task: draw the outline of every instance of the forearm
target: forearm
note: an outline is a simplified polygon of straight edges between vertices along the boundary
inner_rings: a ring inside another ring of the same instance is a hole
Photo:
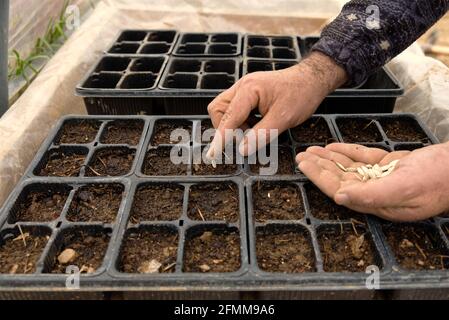
[[[346,70],[350,83],[357,84],[363,82],[367,77],[408,47],[449,10],[449,0],[353,0],[346,4],[338,17],[323,30],[320,41],[311,50],[321,52],[327,55]],[[374,11],[366,10],[371,7],[379,10],[378,20],[373,16]],[[378,28],[375,21],[378,21]]]

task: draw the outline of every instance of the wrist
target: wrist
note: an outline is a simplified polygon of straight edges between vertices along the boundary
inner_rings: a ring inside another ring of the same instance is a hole
[[[348,80],[347,72],[330,57],[320,52],[314,51],[301,62],[297,67],[303,72],[308,72],[313,76],[317,83],[323,91],[323,94],[326,96],[334,91],[338,88],[345,84]]]

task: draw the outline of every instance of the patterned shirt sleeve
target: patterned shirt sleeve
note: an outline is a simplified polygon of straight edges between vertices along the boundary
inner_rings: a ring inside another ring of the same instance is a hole
[[[331,57],[338,64],[346,69],[351,85],[361,84],[366,78],[408,47],[445,14],[449,9],[449,0],[352,0],[345,5],[337,18],[324,29],[318,42],[311,51],[319,51]]]

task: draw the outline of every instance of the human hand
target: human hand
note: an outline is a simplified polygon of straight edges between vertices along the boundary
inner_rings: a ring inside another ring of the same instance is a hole
[[[242,78],[229,89],[221,94],[207,107],[213,124],[217,131],[208,153],[208,158],[213,159],[221,153],[227,142],[224,130],[241,128],[245,130],[249,128],[247,120],[252,110],[257,108],[263,117],[252,129],[257,138],[260,133],[262,140],[255,143],[250,143],[247,135],[239,146],[240,153],[245,156],[253,153],[277,137],[270,135],[270,129],[277,129],[279,134],[288,129],[299,125],[312,115],[326,96],[346,82],[346,72],[331,59],[322,53],[314,52],[300,63],[290,68],[278,71],[252,73]]]
[[[391,221],[414,221],[426,219],[440,214],[449,209],[449,144],[443,144],[431,146],[413,151],[401,151],[389,153],[381,149],[369,148],[360,145],[336,143],[324,147],[312,147],[297,156],[297,161],[300,169],[309,179],[338,204],[359,212],[375,215]],[[362,182],[356,173],[344,172],[336,165],[336,161],[347,168],[356,168],[367,164],[384,166],[395,160],[399,160],[394,171],[389,175],[379,179]]]

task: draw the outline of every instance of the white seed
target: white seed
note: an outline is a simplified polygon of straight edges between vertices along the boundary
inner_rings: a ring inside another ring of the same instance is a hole
[[[152,261],[147,261],[142,263],[138,269],[138,272],[144,274],[150,274],[159,273],[159,269],[163,266],[162,265],[159,261],[155,260],[150,260]]]
[[[76,251],[72,249],[65,249],[58,257],[58,262],[61,264],[66,264],[70,263],[74,261],[76,257]]]

